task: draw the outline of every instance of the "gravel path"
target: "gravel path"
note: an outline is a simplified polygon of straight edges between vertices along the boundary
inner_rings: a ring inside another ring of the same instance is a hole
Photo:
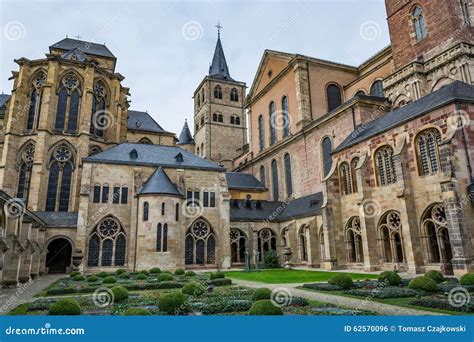
[[[373,311],[385,315],[394,315],[398,316],[402,315],[443,315],[443,314],[427,311],[401,307],[369,300],[346,297],[328,294],[314,291],[298,289],[297,287],[302,286],[302,284],[266,284],[242,280],[232,279],[234,284],[255,288],[266,287],[270,289],[281,288],[286,289],[290,292],[292,296],[297,296],[319,301],[356,309]]]
[[[17,306],[21,304],[29,301],[33,298],[35,294],[49,286],[53,282],[65,276],[64,274],[51,274],[49,275],[43,276],[37,279],[20,285],[19,287],[10,289],[0,289],[0,315],[4,315],[12,309]]]

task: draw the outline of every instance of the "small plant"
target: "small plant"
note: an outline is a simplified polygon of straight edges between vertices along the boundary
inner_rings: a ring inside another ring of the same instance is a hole
[[[232,284],[232,280],[228,278],[219,278],[210,281],[211,285],[216,286],[225,286],[230,285]]]
[[[104,278],[103,281],[104,284],[109,284],[116,283],[117,281],[115,277],[113,276],[108,276]]]
[[[474,285],[474,272],[470,272],[463,275],[460,279],[460,284],[463,285]]]
[[[119,276],[120,278],[125,279],[130,279],[130,273],[126,272],[125,273],[121,273]]]
[[[142,273],[141,273],[137,275],[136,279],[139,280],[143,280],[147,279],[147,275],[146,275]]]
[[[263,263],[263,267],[266,268],[281,268],[279,258],[276,252],[277,251],[271,250],[269,251],[268,251],[264,254]]]
[[[408,285],[409,288],[414,289],[423,290],[429,292],[434,292],[437,290],[437,286],[435,281],[425,276],[420,276],[411,280]]]
[[[277,306],[273,305],[273,303],[269,300],[259,300],[253,304],[249,311],[249,315],[283,315],[283,312],[281,308]]]
[[[401,282],[401,278],[396,272],[390,271],[384,271],[379,275],[378,280],[379,282],[388,284],[386,285],[394,286],[398,286]]]
[[[140,316],[151,315],[151,313],[149,310],[141,308],[130,308],[123,313],[123,315],[128,316]]]
[[[114,296],[114,302],[120,302],[125,300],[128,299],[129,293],[128,295],[128,291],[125,287],[121,286],[118,285],[111,288],[111,290]]]
[[[159,309],[165,313],[169,315],[178,315],[187,311],[186,302],[186,296],[179,292],[174,292],[161,295],[159,299]]]
[[[425,277],[427,277],[431,279],[437,283],[441,283],[444,281],[444,277],[442,273],[440,271],[432,270],[425,273]]]
[[[157,279],[159,282],[164,281],[173,281],[174,279],[174,278],[171,274],[165,273],[160,274],[157,278]]]
[[[120,275],[127,272],[126,271],[125,269],[117,269],[115,273],[118,275]]]
[[[87,278],[87,282],[90,282],[91,283],[99,281],[99,278],[97,276],[93,275],[92,275]]]
[[[102,278],[107,278],[105,277],[109,276],[109,273],[104,271],[103,271],[99,273],[98,272],[98,276]]]
[[[70,277],[73,278],[76,276],[81,274],[81,273],[77,271],[74,271],[70,273]]]
[[[150,268],[149,273],[153,274],[157,274],[161,273],[161,269],[157,267],[151,269]]]
[[[185,270],[183,269],[176,269],[174,273],[176,275],[183,275],[185,274]]]
[[[346,274],[337,274],[335,275],[329,279],[328,283],[332,285],[334,285],[340,287],[345,290],[350,289],[353,285],[353,281],[350,275]]]
[[[141,270],[140,272],[139,270],[139,274],[141,274],[148,275],[148,271],[146,270]]]
[[[197,274],[195,272],[191,271],[186,271],[185,274],[185,276],[194,276]]]
[[[221,272],[222,271],[218,271],[210,274],[210,279],[212,280],[216,279],[225,278],[225,273]]]
[[[195,282],[191,282],[183,286],[181,291],[184,295],[185,294],[193,296],[198,296],[204,293],[205,292],[205,288],[204,287],[201,283]]]
[[[76,281],[84,281],[86,279],[83,275],[79,274],[79,275],[74,276],[73,280]]]
[[[270,289],[266,288],[259,288],[253,293],[252,297],[252,301],[256,301],[263,300],[271,299],[271,295],[272,291]]]
[[[50,315],[80,315],[81,313],[81,308],[77,301],[74,299],[70,298],[66,298],[60,300],[55,303],[49,308],[48,313]]]

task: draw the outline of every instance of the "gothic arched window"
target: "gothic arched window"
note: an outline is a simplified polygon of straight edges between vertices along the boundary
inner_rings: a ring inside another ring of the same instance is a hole
[[[279,180],[278,175],[278,171],[277,164],[276,160],[272,160],[271,165],[272,180],[273,198],[274,201],[278,201],[279,199],[279,187],[278,182]]]
[[[215,113],[213,115],[213,121],[218,121],[218,115],[219,114]]]
[[[419,174],[423,176],[437,173],[440,169],[439,152],[439,145],[441,141],[441,135],[437,129],[432,128],[422,131],[416,138],[416,145],[417,159],[419,170]]]
[[[417,41],[421,40],[426,37],[426,25],[425,20],[422,9],[418,6],[417,6],[413,9],[412,14],[413,22],[414,26],[415,34]]]
[[[286,153],[284,156],[285,174],[285,178],[287,194],[288,197],[291,197],[293,193],[292,182],[291,160],[289,153]]]
[[[235,120],[234,116],[231,116],[230,119],[230,124],[235,124]]]
[[[202,265],[215,263],[215,253],[216,239],[213,231],[207,222],[201,219],[197,219],[188,230],[185,240],[185,264],[193,264]]]
[[[338,86],[334,84],[330,84],[327,88],[327,98],[328,112],[332,111],[340,105],[341,105],[342,101],[341,91],[339,87],[340,86]]]
[[[46,211],[68,211],[69,205],[73,169],[74,165],[73,154],[69,147],[65,144],[61,144],[52,151],[49,166],[49,175],[47,192],[46,197]]]
[[[230,96],[230,100],[234,102],[238,102],[238,92],[236,88],[232,88]]]
[[[422,218],[423,237],[425,241],[425,263],[449,263],[453,257],[452,248],[448,231],[448,223],[444,206],[442,203],[437,203],[430,206],[425,212]]]
[[[322,154],[323,164],[324,176],[328,175],[332,167],[332,154],[331,156],[332,148],[332,143],[330,138],[328,137],[327,137],[323,139],[322,144]]]
[[[259,149],[261,152],[264,148],[264,144],[265,139],[264,134],[264,122],[263,115],[260,115],[258,119],[258,125],[259,143]]]
[[[465,25],[468,26],[472,25],[471,24],[471,20],[469,6],[469,1],[467,0],[461,0],[461,9]]]
[[[17,193],[17,198],[22,198],[26,204],[28,198],[31,179],[31,174],[34,157],[35,150],[35,146],[33,144],[29,144],[20,152],[20,159],[18,180]]]
[[[163,226],[160,222],[157,226],[157,232],[156,247],[156,251],[159,252],[167,252],[167,243],[168,231],[168,227],[167,223],[163,224]]]
[[[405,262],[403,241],[401,220],[399,212],[394,211],[390,211],[383,215],[378,226],[378,233],[379,249],[381,253],[381,259],[385,262],[398,263]]]
[[[370,91],[370,95],[372,96],[383,97],[383,82],[380,80],[376,80],[372,85]]]
[[[352,185],[353,183],[351,177],[351,172],[349,164],[346,162],[342,162],[339,168],[340,178],[340,180],[342,193],[345,195],[350,194],[353,192]]]
[[[126,237],[123,229],[120,223],[114,218],[110,217],[106,217],[94,228],[89,238],[88,249],[88,266],[121,266],[125,265],[126,253]]]
[[[218,122],[223,123],[223,116],[224,115],[220,114],[218,116]]]
[[[260,181],[265,187],[266,182],[265,167],[262,165],[261,164],[259,173]]]
[[[46,79],[46,74],[41,70],[34,78],[31,88],[29,99],[27,122],[26,129],[29,131],[34,129],[38,127],[41,109],[42,99],[42,88],[45,83]]]
[[[230,234],[231,256],[231,263],[243,263],[245,260],[245,256],[246,244],[247,240],[243,232],[239,229],[234,228],[230,230]]]
[[[351,174],[352,186],[352,190],[354,193],[358,192],[357,181],[356,172],[356,168],[359,162],[359,158],[355,157],[357,158],[353,158],[351,162]]]
[[[283,137],[287,137],[289,135],[290,127],[290,122],[288,108],[288,100],[287,96],[283,96],[282,101],[281,99],[282,115],[283,135]]]
[[[62,78],[58,94],[58,102],[56,115],[55,130],[61,132],[65,131],[69,133],[77,132],[80,97],[80,83],[77,77],[73,74],[69,74]]]
[[[148,221],[149,217],[149,204],[148,202],[144,202],[143,207],[143,221]]]
[[[222,99],[222,89],[220,85],[216,85],[214,88],[214,97],[218,99]]]
[[[258,233],[257,246],[259,254],[258,258],[261,262],[265,256],[266,253],[270,251],[270,250],[275,251],[277,250],[276,243],[276,237],[274,233],[271,229],[266,228],[262,228]]]
[[[90,133],[95,137],[104,137],[104,133],[106,128],[107,122],[111,118],[107,118],[106,109],[106,87],[103,82],[100,80],[94,84],[94,92],[92,106],[91,114]]]
[[[375,160],[378,182],[379,186],[383,186],[395,183],[397,179],[395,167],[393,157],[393,149],[389,146],[383,146],[376,151],[375,156]]]
[[[275,104],[272,100],[269,105],[269,113],[270,133],[270,145],[272,145],[276,143],[276,125]]]
[[[347,261],[352,263],[356,263],[363,262],[364,260],[361,232],[361,223],[359,217],[353,217],[347,222],[345,230],[345,239],[346,245]]]

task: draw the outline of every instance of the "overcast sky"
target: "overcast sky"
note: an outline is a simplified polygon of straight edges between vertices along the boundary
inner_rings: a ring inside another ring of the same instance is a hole
[[[118,60],[116,70],[126,77],[122,84],[130,89],[131,109],[148,111],[166,129],[179,134],[185,118],[192,121],[193,111],[192,94],[207,73],[217,38],[216,26],[218,19],[223,27],[221,37],[231,75],[234,79],[246,82],[250,88],[260,59],[265,49],[270,49],[302,54],[352,65],[357,65],[389,44],[384,0],[242,1],[104,1],[44,1],[0,0],[0,26],[2,30],[0,50],[0,92],[11,93],[12,82],[8,80],[12,70],[19,69],[12,59],[23,57],[31,59],[42,58],[50,46],[68,35],[71,39],[79,34],[83,40],[106,44]]]

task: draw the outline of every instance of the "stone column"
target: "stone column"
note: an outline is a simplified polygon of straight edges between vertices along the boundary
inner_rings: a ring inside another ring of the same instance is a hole
[[[297,61],[293,69],[295,76],[296,95],[297,101],[297,121],[296,123],[298,131],[304,126],[311,121],[311,98],[310,90],[309,77],[308,62],[302,61]]]
[[[6,229],[5,236],[5,242],[8,247],[8,249],[4,254],[2,276],[2,285],[6,287],[14,287],[18,286],[20,265],[23,253],[25,249],[21,244],[17,236],[18,232],[17,228],[22,217],[14,217],[16,218],[8,217],[5,218],[5,225]]]

